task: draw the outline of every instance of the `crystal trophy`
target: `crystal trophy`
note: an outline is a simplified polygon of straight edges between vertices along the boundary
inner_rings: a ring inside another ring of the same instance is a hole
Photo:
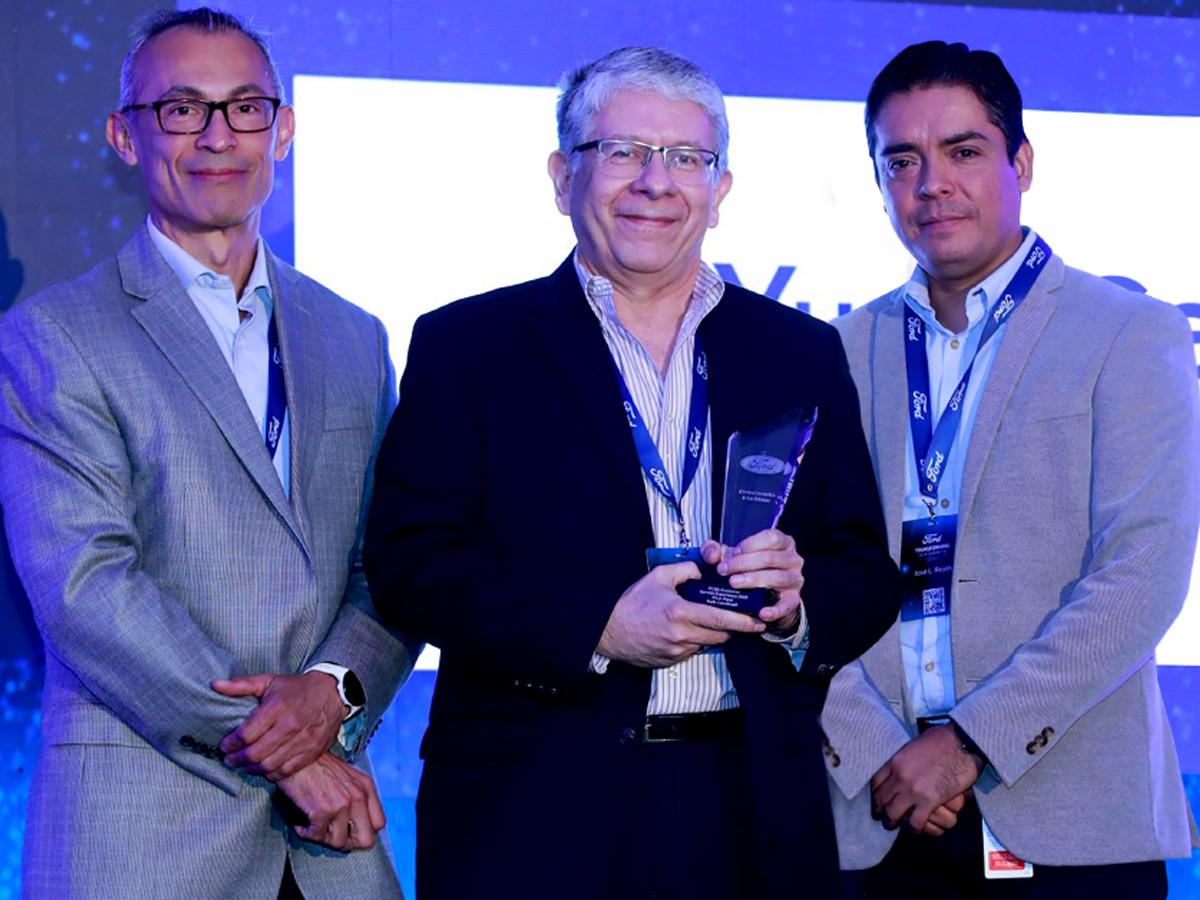
[[[728,442],[720,542],[730,548],[760,531],[776,527],[791,491],[803,455],[815,427],[818,411],[799,409],[777,417],[757,428],[734,432]],[[754,615],[768,603],[768,588],[739,590],[732,587],[727,576],[720,575],[715,567],[701,561],[697,563],[701,571],[701,579],[684,582],[676,587],[681,596],[691,601]]]

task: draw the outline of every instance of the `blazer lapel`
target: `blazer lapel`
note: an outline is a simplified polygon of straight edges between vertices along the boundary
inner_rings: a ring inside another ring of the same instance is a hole
[[[612,463],[621,495],[642,526],[647,547],[655,545],[640,464],[622,409],[622,401],[613,361],[599,324],[584,295],[570,256],[543,284],[543,294],[537,299],[534,325],[552,363],[560,372],[571,393],[576,395],[572,405],[597,440],[602,455]]]
[[[269,255],[269,267],[280,346],[283,362],[291,437],[290,478],[292,505],[297,512],[301,528],[310,521],[311,510],[307,506],[307,493],[324,427],[324,364],[321,351],[322,339],[317,320],[292,269],[277,264],[273,255]]]
[[[991,451],[996,434],[1016,384],[1038,340],[1054,311],[1052,292],[1062,284],[1065,267],[1059,257],[1053,257],[1042,274],[1036,280],[1029,294],[1007,323],[980,398],[965,460],[959,507],[959,534],[963,533],[965,522],[970,513],[982,473]]]
[[[117,260],[123,286],[127,293],[144,301],[133,306],[132,314],[211,415],[234,452],[263,494],[303,544],[299,527],[265,447],[263,439],[238,385],[206,325],[177,278],[153,245],[146,229],[142,227],[121,250]]]
[[[745,403],[762,393],[740,383],[743,375],[754,376],[739,348],[742,336],[728,313],[733,304],[728,297],[723,297],[701,323],[699,328],[708,360],[708,389],[711,430],[706,439],[712,441],[711,497],[712,501],[712,537],[720,540],[723,517],[724,490],[729,440],[734,431],[746,426],[747,422],[742,413],[754,414],[752,410],[745,410]]]
[[[892,555],[899,560],[907,459],[908,392],[904,354],[904,336],[906,308],[900,291],[893,295],[893,303],[875,319],[870,373],[872,401],[870,438]]]

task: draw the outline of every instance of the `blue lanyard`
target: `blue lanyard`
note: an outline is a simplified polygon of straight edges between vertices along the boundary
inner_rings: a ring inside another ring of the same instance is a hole
[[[697,472],[707,426],[708,411],[707,390],[708,369],[699,331],[694,339],[693,378],[681,488],[678,497],[674,492],[658,449],[647,429],[615,359],[614,366],[623,398],[623,406],[641,465],[649,481],[671,506],[677,517],[682,547],[691,547],[680,499],[686,494]]]
[[[264,438],[269,455],[274,459],[281,439],[287,405],[283,366],[279,345],[275,313],[273,309],[268,328],[268,358],[269,370],[267,412],[264,433]]]
[[[981,338],[974,354],[940,418],[936,430],[932,429],[929,406],[930,377],[923,321],[906,301],[905,351],[909,396],[908,410],[919,487],[931,514],[934,513],[940,482],[961,421],[963,401],[978,354],[990,339],[1022,303],[1045,264],[1053,256],[1050,247],[1039,237],[987,316]]]

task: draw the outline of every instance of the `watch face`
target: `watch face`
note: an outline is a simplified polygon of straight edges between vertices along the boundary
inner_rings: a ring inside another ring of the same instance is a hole
[[[342,681],[342,685],[346,701],[352,706],[364,706],[366,701],[365,692],[361,683],[357,676],[351,671],[347,671]]]

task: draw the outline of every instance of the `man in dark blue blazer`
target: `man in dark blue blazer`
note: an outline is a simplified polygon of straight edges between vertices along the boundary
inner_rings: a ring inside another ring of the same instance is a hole
[[[442,649],[441,667],[423,751],[425,765],[418,803],[418,894],[424,900],[443,898],[826,898],[838,892],[837,858],[817,720],[831,675],[870,646],[897,616],[895,576],[846,359],[833,328],[719,279],[700,259],[701,242],[732,182],[725,165],[728,131],[720,90],[694,63],[657,49],[618,50],[568,75],[558,104],[559,146],[548,161],[559,210],[571,217],[579,247],[550,277],[452,304],[420,319],[414,331],[399,406],[381,450],[366,549],[367,574],[381,617]],[[756,532],[730,548],[717,543],[729,435],[798,409],[815,407],[820,419],[777,527]],[[757,616],[688,601],[675,588],[700,576],[695,562],[666,562],[647,571],[648,549],[696,546],[738,588],[767,587],[769,600]]]

